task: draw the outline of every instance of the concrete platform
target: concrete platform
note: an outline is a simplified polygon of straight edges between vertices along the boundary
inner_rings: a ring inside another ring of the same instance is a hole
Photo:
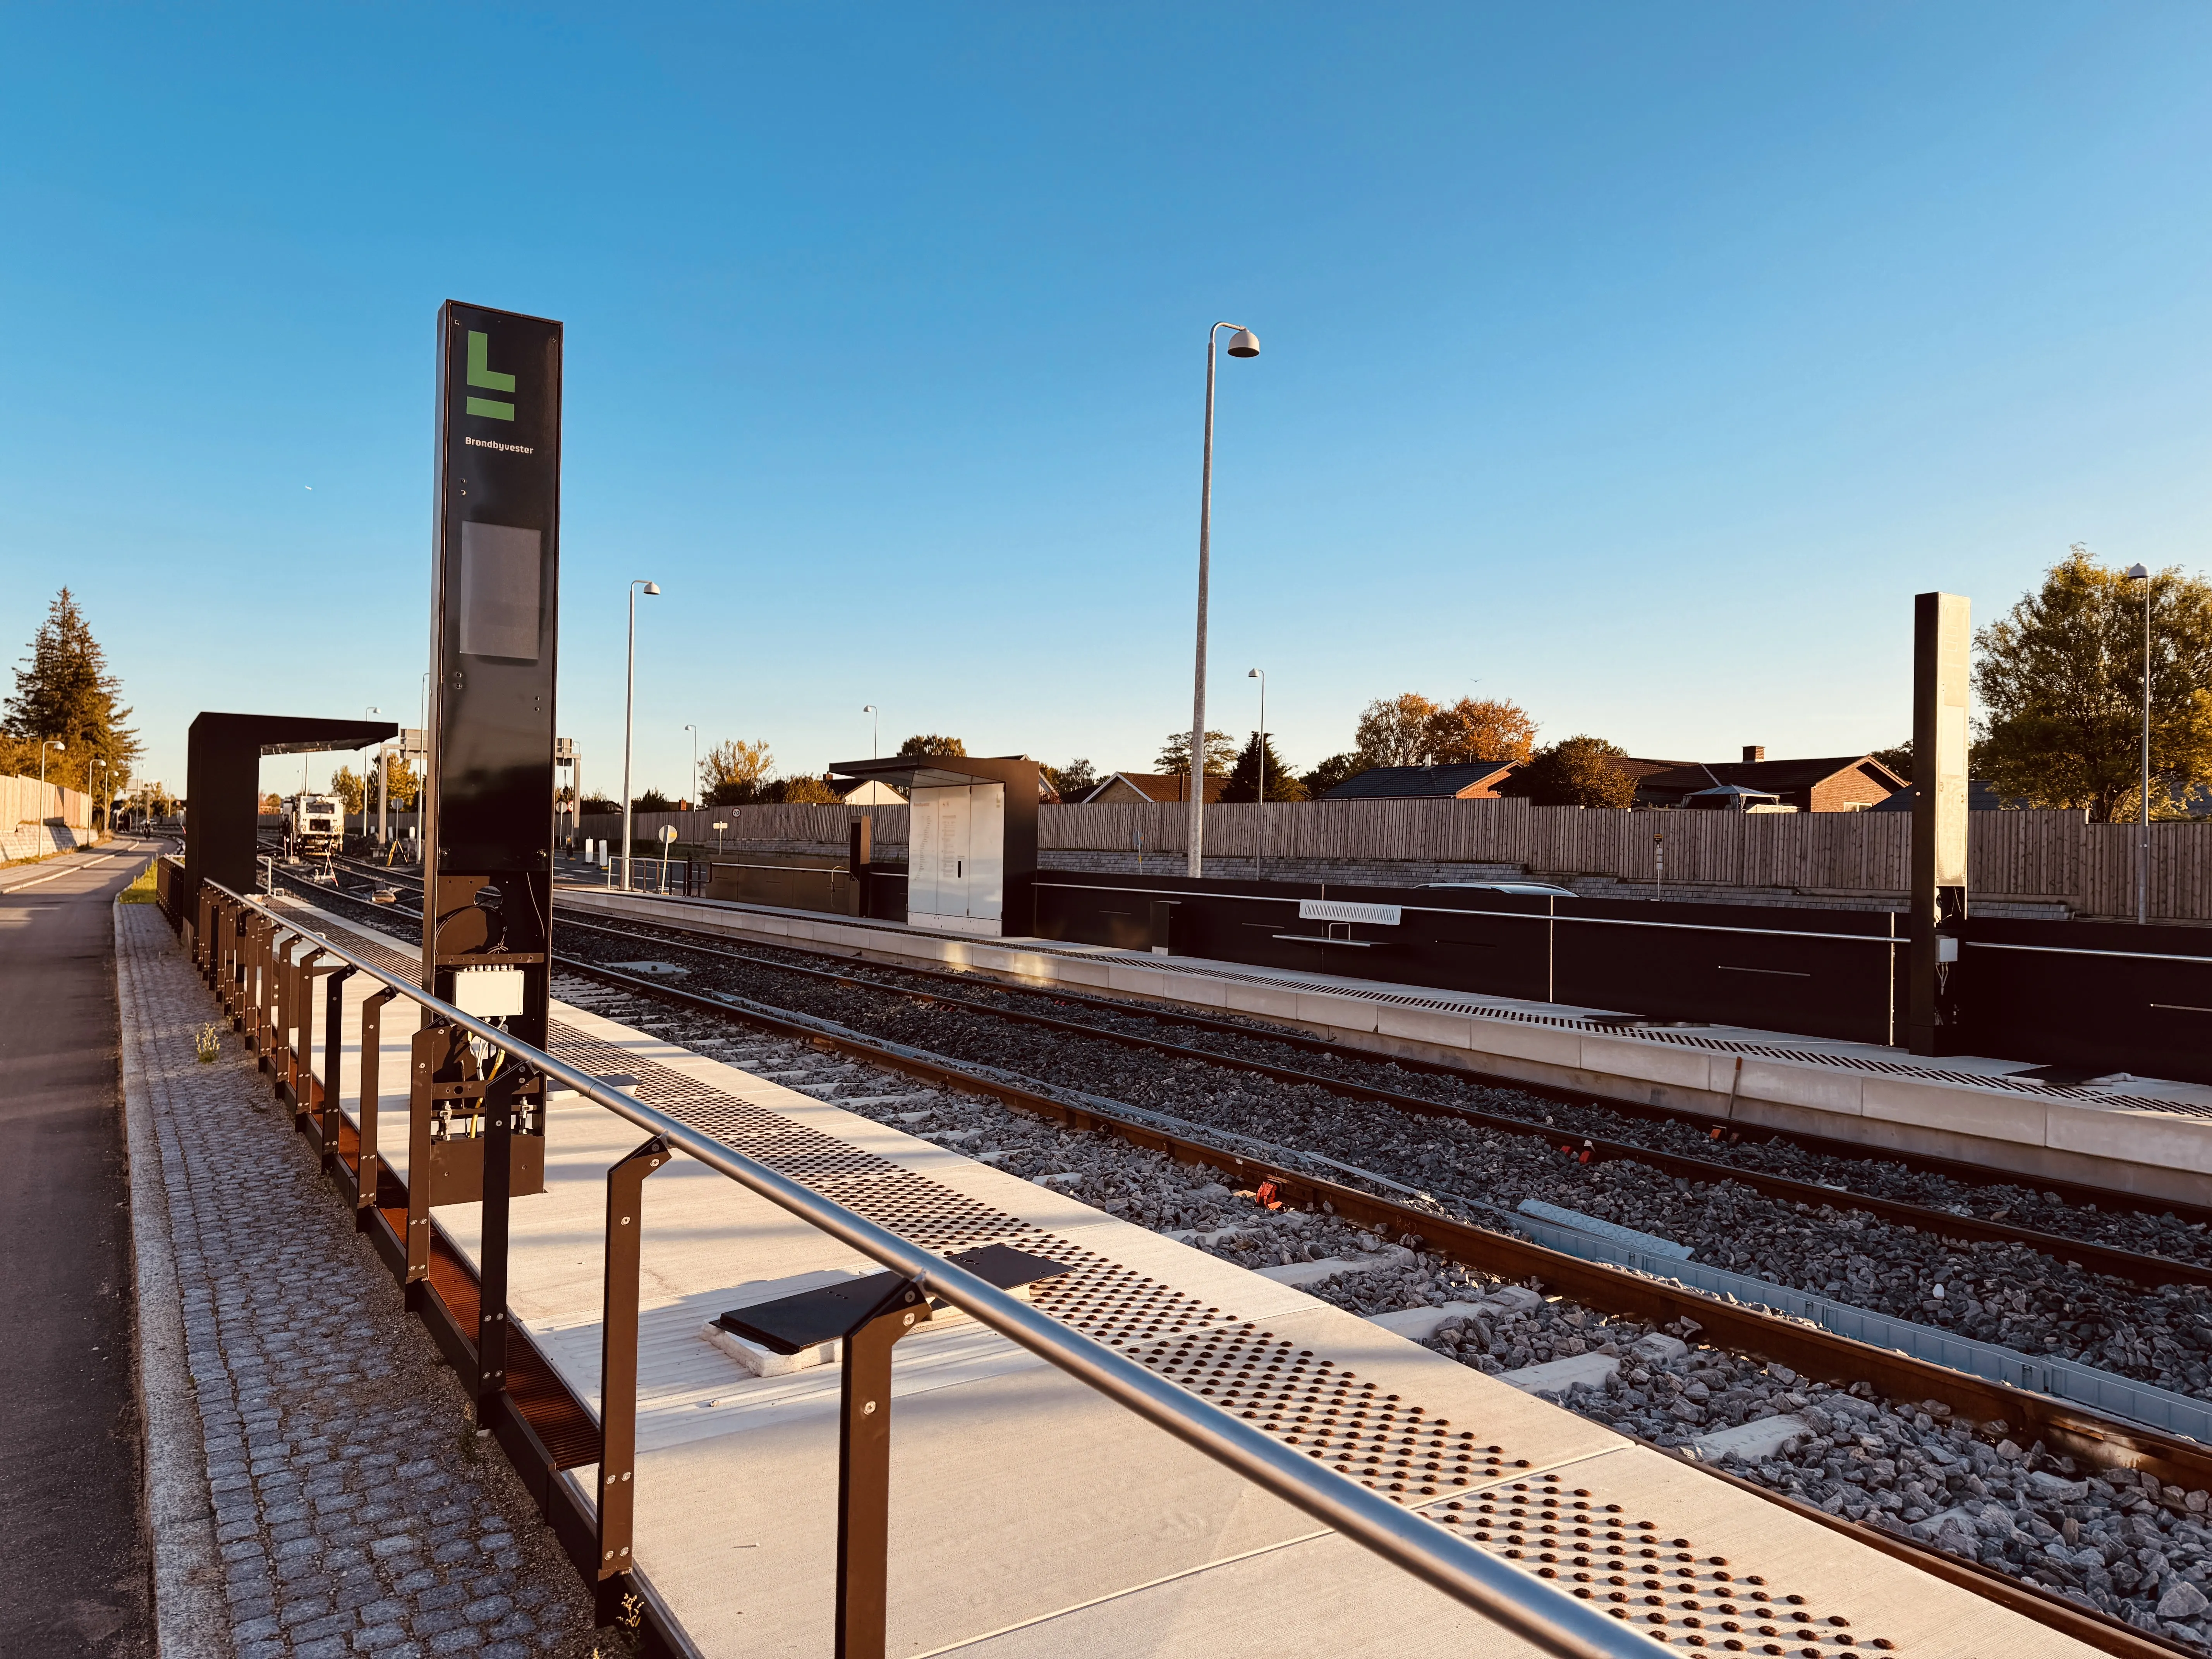
[[[556,904],[580,917],[673,923],[737,941],[786,943],[887,962],[968,969],[1030,983],[1169,1002],[1279,1022],[1375,1052],[1468,1065],[1506,1078],[1789,1133],[1821,1135],[1884,1150],[1949,1158],[2027,1177],[2087,1182],[2144,1197],[2200,1203],[2212,1168],[2212,1086],[2141,1079],[2116,1088],[2051,1088],[2016,1076],[2027,1063],[1990,1056],[1917,1060],[1899,1048],[1734,1027],[1624,1030],[1599,1022],[1602,1010],[1521,1001],[1423,987],[1028,939],[984,940],[811,912],[562,886]]]
[[[2073,1640],[1310,1297],[952,1152],[579,1009],[556,1004],[554,1047],[598,1073],[635,1076],[641,1097],[933,1249],[1004,1241],[1073,1268],[1036,1288],[1036,1305],[1510,1558],[1623,1601],[1643,1629],[1677,1644],[1721,1646],[1728,1630],[1826,1655],[1887,1643],[1916,1656],[2087,1653]],[[1355,1655],[1516,1655],[1534,1651],[977,1325],[920,1329],[896,1350],[890,1646],[896,1654],[1212,1656],[1228,1640],[1263,1639],[1271,1650]],[[712,1171],[680,1156],[645,1188],[636,1538],[640,1568],[703,1656],[821,1655],[830,1650],[836,1370],[754,1379],[696,1334],[713,1312],[868,1267],[865,1261]],[[605,1169],[640,1142],[636,1128],[569,1096],[550,1110],[547,1191],[513,1206],[513,1312],[576,1393],[597,1405]],[[477,1249],[476,1206],[439,1209],[435,1222],[465,1255]],[[410,1020],[386,1026],[386,1075],[396,1077]],[[348,983],[349,1053],[362,985]]]

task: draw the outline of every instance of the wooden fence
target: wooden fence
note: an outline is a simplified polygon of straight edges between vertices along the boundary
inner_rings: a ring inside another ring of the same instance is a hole
[[[1901,897],[1908,888],[1911,813],[1731,813],[1538,807],[1510,799],[1480,801],[1364,801],[1213,805],[1204,816],[1207,853],[1244,859],[1261,853],[1283,860],[1515,866],[1534,873],[1607,876],[1640,884],[1790,889],[1813,895]],[[2132,918],[2136,910],[2136,826],[2087,824],[2078,811],[1972,812],[1969,827],[1973,896],[2063,902],[2087,916]],[[907,837],[907,807],[761,805],[635,816],[635,833],[645,841],[672,823],[684,842],[714,846],[714,822],[727,823],[726,843],[842,845],[848,822],[872,810],[881,855],[902,857]],[[1040,849],[1176,855],[1186,849],[1186,807],[1174,804],[1104,804],[1041,808]],[[2212,922],[2212,820],[2151,826],[2150,915],[2157,920]],[[585,836],[619,836],[619,818],[588,817]]]
[[[92,827],[93,796],[31,778],[0,775],[0,832],[11,831],[20,824],[33,824],[58,820],[74,829],[88,830]]]

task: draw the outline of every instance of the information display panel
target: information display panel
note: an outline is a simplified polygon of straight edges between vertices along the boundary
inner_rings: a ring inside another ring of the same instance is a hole
[[[502,1023],[533,1043],[544,1042],[554,806],[562,325],[557,322],[448,301],[440,311],[436,523],[432,617],[432,684],[426,800],[425,981],[437,994],[452,997],[456,970],[501,965],[524,970],[523,1012]]]

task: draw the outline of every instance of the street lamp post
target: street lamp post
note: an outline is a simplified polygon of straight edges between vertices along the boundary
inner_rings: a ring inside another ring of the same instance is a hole
[[[1203,803],[1206,750],[1206,674],[1210,538],[1210,517],[1216,370],[1215,341],[1221,328],[1235,330],[1226,349],[1231,356],[1253,357],[1260,354],[1260,342],[1247,327],[1218,321],[1208,332],[1199,556],[1193,730],[1190,738],[1188,874],[1196,879],[1202,874]]]
[[[365,745],[361,753],[363,763],[363,773],[362,781],[363,799],[362,832],[365,841],[368,835],[368,766]],[[380,708],[377,706],[365,706],[366,715],[373,717],[380,715]]]
[[[64,740],[42,740],[40,748],[40,781],[43,788],[46,780],[46,759],[47,749],[65,750],[66,745]]]
[[[2149,821],[2151,770],[2152,667],[2151,626],[2153,582],[2146,566],[2137,562],[2126,572],[2127,580],[2143,583],[2143,689],[2141,743],[2141,784],[2139,810],[2139,846],[2136,861],[2137,923],[2148,924],[2148,875],[2150,855]]]
[[[636,578],[629,586],[629,637],[623,773],[623,821],[622,887],[626,892],[631,889],[632,860],[632,744],[634,724],[635,681],[635,636],[636,602],[640,588],[651,597],[661,592],[655,581]]]
[[[104,757],[95,756],[91,758],[88,769],[88,793],[92,798],[95,809],[100,805],[100,791],[93,781],[92,767],[106,768]],[[112,820],[112,814],[103,815],[102,826]]]
[[[700,787],[698,764],[696,753],[697,726],[687,722],[684,728],[691,734],[691,767],[693,787],[690,793],[695,810],[698,805],[702,793]]]
[[[1265,714],[1266,678],[1264,670],[1255,667],[1248,671],[1248,678],[1260,682],[1260,725],[1258,741],[1259,857],[1258,863],[1263,867],[1267,848],[1266,787],[1267,781],[1267,733]]]
[[[871,758],[880,757],[880,714],[876,705],[863,705],[861,712],[867,713],[872,716]]]

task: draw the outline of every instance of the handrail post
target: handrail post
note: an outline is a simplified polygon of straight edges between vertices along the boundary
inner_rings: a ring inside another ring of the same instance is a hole
[[[388,987],[365,999],[362,1006],[361,1042],[362,1048],[358,1146],[356,1169],[355,1213],[357,1229],[367,1229],[374,1217],[380,1179],[377,1146],[377,1121],[382,1009],[399,994]]]
[[[341,1067],[343,1015],[343,983],[356,971],[352,966],[343,964],[325,971],[327,975],[325,1000],[325,1061],[319,1088],[319,1150],[322,1169],[327,1171],[339,1157],[342,1081]]]
[[[428,1277],[430,1239],[428,1212],[431,1186],[432,1133],[436,1075],[446,1051],[450,1048],[451,1028],[425,1025],[412,1038],[410,1066],[407,1225],[404,1243],[406,1263],[404,1283],[411,1285]]]
[[[896,1342],[927,1316],[927,1305],[913,1281],[898,1285],[882,1308],[843,1340],[841,1383],[835,1646],[836,1659],[884,1659],[886,1646],[891,1352]]]
[[[511,1206],[513,1120],[517,1109],[517,1095],[530,1073],[519,1062],[502,1065],[484,1091],[478,1263],[479,1318],[477,1337],[476,1422],[480,1427],[489,1425],[495,1396],[506,1390],[505,1366]]]
[[[654,1135],[608,1170],[601,1361],[601,1439],[597,1502],[599,1563],[595,1591],[596,1615],[600,1625],[611,1623],[617,1613],[624,1579],[633,1565],[637,1361],[642,1187],[646,1178],[672,1157],[665,1138]]]
[[[295,1127],[315,1119],[317,1079],[313,1065],[313,978],[331,970],[313,966],[326,952],[318,945],[307,951],[291,966],[291,994],[288,1005],[289,1042],[285,1051],[287,1075],[292,1095]]]

